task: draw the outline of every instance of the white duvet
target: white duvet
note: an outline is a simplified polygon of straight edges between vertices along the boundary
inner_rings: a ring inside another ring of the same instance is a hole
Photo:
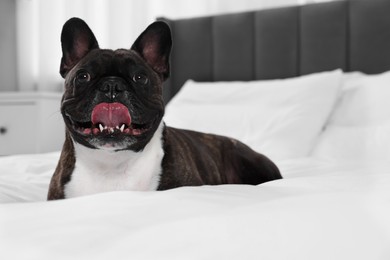
[[[311,158],[288,160],[277,163],[286,178],[256,186],[236,185],[186,187],[160,192],[114,192],[58,201],[44,202],[48,184],[59,153],[42,155],[25,155],[0,158],[0,200],[0,259],[84,259],[283,259],[382,259],[390,259],[390,164],[367,163],[363,164],[332,162]]]

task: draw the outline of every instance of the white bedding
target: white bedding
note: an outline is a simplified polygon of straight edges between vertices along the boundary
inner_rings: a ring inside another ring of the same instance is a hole
[[[256,186],[236,185],[185,187],[159,192],[141,192],[121,191],[50,202],[45,201],[49,182],[60,153],[0,157],[0,259],[22,260],[69,259],[113,259],[118,260],[127,259],[231,259],[368,260],[390,260],[390,162],[385,151],[390,151],[390,140],[384,132],[390,119],[387,108],[390,104],[384,98],[381,110],[377,104],[369,111],[370,104],[365,103],[365,118],[361,117],[354,112],[366,95],[382,97],[386,94],[390,79],[390,73],[373,76],[358,75],[346,84],[345,77],[336,97],[334,87],[331,94],[326,96],[328,105],[337,104],[321,117],[323,122],[317,122],[308,140],[304,143],[305,149],[298,149],[299,156],[294,152],[294,143],[298,145],[305,141],[296,137],[298,132],[279,130],[275,132],[284,115],[278,120],[269,122],[270,140],[281,146],[277,149],[272,145],[267,147],[285,178]],[[315,116],[314,104],[301,105],[302,100],[293,95],[288,104],[296,109],[288,111],[295,115],[293,119],[306,118],[302,124],[314,124],[306,121]],[[277,143],[280,138],[287,138],[287,134],[294,139],[289,144],[288,154],[283,148],[283,143]],[[297,121],[291,120],[287,126],[294,131],[301,131]],[[186,102],[176,102],[180,106],[173,111],[185,111]],[[364,78],[357,86],[350,86],[356,78]],[[350,133],[345,139],[345,128],[342,132],[340,127],[346,127]],[[205,113],[203,120],[214,120]],[[344,78],[338,71],[327,75],[334,77],[335,73]],[[363,127],[367,130],[362,134],[357,130]],[[369,88],[373,84],[387,87]],[[248,112],[238,110],[237,115]],[[251,140],[258,140],[248,136],[242,136]],[[237,135],[241,134],[240,129],[236,127]],[[248,135],[256,134],[255,128]],[[379,99],[366,99],[375,102]],[[234,92],[235,84],[230,88]],[[234,120],[241,120],[238,115]]]
[[[187,259],[371,259],[390,259],[390,164],[379,164],[333,163],[313,158],[297,159],[280,162],[279,166],[286,178],[256,186],[236,185],[186,187],[160,192],[113,192],[59,201],[44,202],[47,187],[58,153],[35,156],[16,156],[0,159],[2,177],[0,181],[0,194],[3,204],[0,204],[0,259]],[[37,202],[14,202],[19,200]],[[10,165],[15,167],[4,168]]]

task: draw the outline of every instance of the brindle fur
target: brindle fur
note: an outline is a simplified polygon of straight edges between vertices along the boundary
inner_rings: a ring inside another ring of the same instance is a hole
[[[158,189],[163,190],[183,186],[207,185],[228,184],[250,184],[254,185],[268,181],[282,178],[280,172],[274,163],[263,155],[255,152],[250,148],[244,144],[232,138],[186,130],[178,129],[170,127],[166,127],[164,133],[164,140],[163,144],[165,155],[162,162],[163,172]]]

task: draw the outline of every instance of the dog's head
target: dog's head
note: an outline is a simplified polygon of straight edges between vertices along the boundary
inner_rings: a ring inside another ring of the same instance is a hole
[[[60,73],[65,80],[65,90],[62,101],[61,110],[68,131],[74,141],[87,147],[96,149],[123,150],[129,150],[138,151],[142,150],[152,137],[161,122],[164,112],[164,103],[162,97],[162,83],[169,75],[169,56],[172,43],[170,29],[164,22],[156,22],[152,24],[139,36],[130,49],[120,49],[116,50],[100,49],[97,41],[92,31],[82,19],[72,18],[64,24],[61,36],[62,50],[63,55],[61,60]]]

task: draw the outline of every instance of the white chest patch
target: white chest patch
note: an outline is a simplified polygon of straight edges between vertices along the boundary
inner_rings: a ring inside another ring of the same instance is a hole
[[[161,172],[161,164],[164,154],[162,146],[162,136],[163,124],[161,124],[151,140],[141,152],[125,151],[116,152],[98,149],[91,149],[75,143],[76,164],[70,181],[65,187],[65,197],[68,198],[93,194],[111,191],[123,191],[127,190],[136,191],[145,191],[156,190],[159,183]]]

